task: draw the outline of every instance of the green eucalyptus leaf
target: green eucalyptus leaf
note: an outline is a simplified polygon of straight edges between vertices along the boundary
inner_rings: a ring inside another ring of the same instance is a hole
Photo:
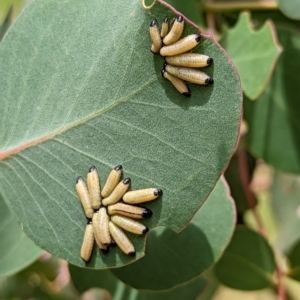
[[[69,268],[72,280],[76,288],[82,293],[88,289],[96,287],[108,290],[112,296],[112,299],[127,300],[127,299],[134,300],[172,300],[193,299],[205,288],[205,281],[203,278],[199,277],[187,283],[166,291],[160,292],[137,290],[126,285],[115,277],[109,270],[99,270],[83,269],[69,264]]]
[[[249,12],[245,12],[241,13],[238,21],[234,28],[227,30],[227,31],[220,42],[229,54],[238,69],[241,79],[243,91],[251,100],[258,98],[266,88],[269,82],[276,62],[282,50],[277,41],[273,25],[271,21],[266,21],[263,27],[256,31],[253,31]]]
[[[288,255],[288,257],[290,264],[290,269],[288,273],[288,276],[298,281],[300,281],[300,240],[298,240],[293,246]]]
[[[165,290],[192,279],[196,277],[217,261],[223,252],[231,237],[234,229],[235,221],[235,210],[233,202],[228,193],[228,189],[224,181],[221,179],[207,200],[188,225],[183,231],[177,234],[165,227],[160,227],[153,230],[148,234],[146,253],[145,257],[131,265],[111,270],[115,275],[124,282],[137,289],[158,290]]]
[[[210,38],[205,38],[195,51],[208,54],[214,58],[214,64],[204,70],[213,77],[216,83],[208,87],[192,85],[192,98],[187,99],[180,94],[159,74],[164,62],[162,58],[150,52],[149,24],[155,16],[160,21],[175,14],[158,3],[150,11],[143,8],[140,0],[101,3],[97,0],[86,2],[78,0],[37,0],[27,8],[10,30],[0,45],[1,72],[0,107],[1,120],[0,131],[0,190],[13,212],[17,212],[25,231],[40,247],[79,266],[86,266],[79,256],[86,221],[75,191],[75,180],[81,174],[84,178],[90,166],[96,165],[103,183],[114,166],[122,164],[124,168],[124,176],[132,179],[132,190],[157,186],[163,189],[164,195],[146,206],[153,211],[153,217],[145,223],[151,228],[162,225],[179,232],[188,222],[207,198],[227,164],[236,143],[241,114],[242,97],[238,77],[223,49]],[[128,257],[115,248],[106,257],[95,250],[88,267],[103,268],[125,265],[144,255],[145,237],[132,237],[136,250],[136,258]],[[194,27],[186,25],[184,35],[197,31]]]
[[[4,201],[4,200],[0,193],[0,239],[1,243],[0,252],[0,277],[8,276],[18,272],[29,265],[39,257],[42,253],[41,249],[36,246],[24,233],[20,227],[18,223],[17,218],[12,214]]]
[[[291,19],[300,20],[300,0],[277,0],[279,7],[284,14]]]
[[[300,62],[299,58],[300,44],[300,33],[289,29],[278,28],[279,41],[284,48],[284,50],[278,62],[271,80],[270,84],[263,95],[254,103],[247,100],[245,102],[244,116],[249,125],[249,132],[247,136],[248,144],[249,149],[254,155],[264,159],[269,164],[276,168],[280,169],[287,172],[300,173],[300,162],[299,158],[300,148],[300,137],[299,133],[300,127],[300,104],[299,100],[300,88]]]
[[[271,286],[273,283],[272,275],[275,270],[275,261],[273,252],[267,242],[262,236],[255,232],[250,230],[245,227],[239,226],[236,230],[231,241],[224,254],[217,264],[216,263],[215,273],[218,279],[224,284],[234,289],[247,290],[255,290],[265,288]]]

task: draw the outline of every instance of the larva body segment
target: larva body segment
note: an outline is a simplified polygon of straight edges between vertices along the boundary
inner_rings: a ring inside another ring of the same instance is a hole
[[[91,204],[93,209],[99,209],[101,204],[100,184],[99,176],[97,170],[95,166],[92,166],[89,170],[88,174],[87,175],[87,186],[90,197]]]
[[[195,53],[185,53],[180,55],[165,57],[165,61],[169,64],[176,66],[186,67],[193,68],[199,68],[208,66],[212,64],[214,60],[210,57],[206,55]]]
[[[156,19],[153,19],[150,24],[149,30],[151,39],[152,41],[151,52],[155,54],[159,52],[162,46],[162,41],[159,30],[158,25],[158,23]]]
[[[149,189],[145,189],[130,191],[124,194],[123,199],[124,202],[128,204],[137,204],[146,202],[154,200],[163,194],[161,189],[153,188],[147,188]]]
[[[161,34],[160,32],[161,38],[163,38],[168,34],[169,28],[168,18],[165,18],[164,22],[162,23]]]
[[[201,85],[206,85],[213,84],[213,80],[210,76],[203,72],[189,68],[178,67],[166,64],[165,66],[165,70],[169,73],[183,80],[193,83]]]
[[[179,40],[182,34],[184,27],[184,20],[182,15],[178,16],[174,22],[172,27],[169,33],[164,37],[163,42],[165,45],[169,45],[173,44]]]
[[[184,81],[179,78],[168,73],[167,71],[163,70],[162,71],[162,76],[171,82],[176,89],[183,95],[187,97],[190,97],[191,95],[190,91],[188,87],[185,83]]]
[[[125,254],[130,255],[135,255],[135,249],[133,245],[122,229],[116,225],[111,221],[109,223],[109,230],[112,237],[118,246]]]
[[[109,221],[109,217],[108,215],[105,207],[101,207],[98,212],[95,218],[96,222],[97,223],[93,226],[97,226],[97,232],[100,242],[105,245],[109,245],[111,242],[111,237],[109,231],[108,225]]]
[[[91,219],[93,215],[93,211],[94,212],[92,207],[90,198],[87,187],[81,176],[77,178],[76,185],[76,191],[77,193],[83,208],[86,216],[89,219]]]
[[[112,192],[118,184],[120,180],[122,173],[122,166],[120,165],[118,165],[111,171],[103,188],[101,192],[101,196],[104,198],[108,197]]]
[[[198,45],[202,37],[198,34],[191,34],[181,39],[175,43],[168,46],[165,46],[160,49],[160,55],[164,57],[167,56],[173,56],[181,54],[186,52],[192,49]]]
[[[100,222],[99,217],[99,213],[98,211],[93,214],[92,222],[93,226],[94,237],[97,244],[99,248],[100,249],[104,252],[108,252],[108,246],[103,243],[102,242],[103,238],[101,238],[101,235],[103,235],[103,232],[101,232]],[[107,227],[108,229],[108,224]]]
[[[129,188],[131,182],[130,178],[126,178],[118,184],[110,195],[102,200],[102,203],[104,206],[111,205],[119,201]]]
[[[152,215],[152,211],[146,208],[137,206],[134,206],[122,203],[116,203],[116,204],[108,206],[108,214],[110,215],[114,215],[116,214],[125,216],[136,219],[150,218]]]
[[[90,259],[92,253],[94,242],[94,236],[92,223],[91,222],[87,224],[86,227],[85,231],[82,245],[81,250],[81,256],[84,261],[88,262]]]
[[[111,217],[111,221],[115,224],[119,226],[121,228],[125,230],[138,235],[142,235],[149,231],[149,229],[143,224],[129,218],[123,216],[117,215],[115,215]]]

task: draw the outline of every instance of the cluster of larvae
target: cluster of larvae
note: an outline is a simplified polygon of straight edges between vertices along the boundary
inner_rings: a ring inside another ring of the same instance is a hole
[[[81,249],[81,256],[84,261],[89,262],[95,241],[100,249],[105,253],[108,253],[110,244],[116,243],[123,252],[128,255],[135,255],[135,248],[122,229],[138,235],[145,234],[149,229],[141,223],[132,219],[140,219],[152,217],[152,211],[144,207],[135,205],[157,199],[162,193],[162,189],[150,188],[141,190],[127,191],[131,182],[130,177],[120,181],[123,166],[119,165],[111,171],[103,188],[101,190],[99,176],[95,166],[91,167],[87,175],[87,185],[81,176],[77,178],[76,185],[76,190],[88,221],[85,231],[83,242]]]
[[[205,73],[193,68],[200,68],[208,66],[213,63],[213,58],[206,55],[195,53],[186,53],[198,45],[201,39],[201,35],[197,34],[192,34],[180,39],[184,28],[184,18],[180,14],[175,20],[170,31],[169,30],[169,25],[167,17],[163,23],[160,32],[157,20],[153,19],[150,24],[150,34],[152,41],[151,52],[155,54],[159,54],[166,59],[162,71],[162,76],[170,81],[180,93],[187,97],[191,96],[190,90],[186,84],[185,81],[201,85],[206,85],[213,84],[213,79]]]

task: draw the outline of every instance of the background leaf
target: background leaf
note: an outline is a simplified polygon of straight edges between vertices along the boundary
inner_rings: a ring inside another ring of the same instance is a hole
[[[222,38],[221,43],[229,54],[238,69],[241,79],[243,91],[250,99],[256,99],[261,94],[262,94],[270,80],[273,69],[281,51],[281,47],[278,45],[273,25],[271,21],[266,21],[263,27],[256,31],[253,31],[249,12],[245,12],[240,14],[238,21],[234,28],[228,30]]]
[[[40,247],[77,265],[85,266],[79,254],[86,221],[76,195],[74,186],[77,176],[84,175],[92,164],[97,166],[103,183],[112,167],[123,163],[124,176],[132,178],[132,189],[160,186],[165,193],[161,199],[147,205],[155,215],[145,223],[151,228],[161,224],[177,231],[181,230],[196,212],[208,196],[226,165],[236,143],[241,111],[241,93],[238,77],[223,50],[211,39],[205,39],[195,51],[210,54],[216,62],[205,71],[214,77],[216,83],[211,87],[192,86],[192,96],[190,100],[184,99],[160,74],[164,59],[150,53],[149,23],[154,16],[161,21],[165,16],[174,17],[172,13],[158,4],[149,12],[142,8],[140,0],[103,4],[96,0],[85,3],[81,1],[60,1],[36,0],[19,18],[0,45],[1,69],[0,79],[3,83],[0,93],[0,113],[4,116],[1,121],[0,140],[0,188],[7,203],[18,215],[26,232]],[[135,260],[114,249],[106,257],[95,251],[88,267],[103,268],[123,265]],[[140,237],[133,237],[139,259],[144,253],[144,240]],[[196,30],[186,25],[185,35]]]
[[[288,17],[292,19],[300,20],[300,1],[298,0],[277,0],[277,2],[282,12]]]
[[[130,287],[119,280],[108,270],[98,270],[84,269],[71,265],[70,264],[69,268],[74,285],[81,293],[92,287],[98,287],[108,290],[114,299],[118,298],[120,300],[124,299],[137,300],[161,300],[169,300],[193,299],[205,288],[205,283],[204,279],[199,277],[185,284],[164,292],[160,292],[137,290]]]
[[[145,257],[131,265],[120,268],[113,269],[112,272],[125,283],[135,288],[151,290],[162,290],[171,288],[177,285],[190,280],[196,277],[218,260],[223,251],[230,239],[234,229],[235,219],[235,211],[233,201],[229,196],[227,187],[223,184],[226,181],[220,180],[207,200],[188,225],[183,231],[177,234],[167,228],[157,228],[149,233],[147,240],[147,245]]]
[[[288,255],[288,257],[290,264],[290,270],[288,274],[289,276],[290,277],[298,281],[300,281],[300,261],[299,257],[300,249],[300,240],[298,240],[298,242],[294,244],[291,250]]]
[[[1,242],[0,253],[0,277],[8,276],[19,271],[29,265],[39,257],[42,253],[41,249],[36,246],[24,233],[21,229],[17,221],[17,219],[10,211],[0,193],[0,238]]]
[[[261,289],[270,286],[272,283],[272,275],[275,269],[275,262],[272,250],[265,239],[257,233],[246,228],[246,227],[238,226],[230,243],[220,261],[216,264],[215,273],[218,279],[224,284],[234,289],[251,290]]]
[[[273,180],[273,184],[270,191],[271,203],[271,207],[273,211],[276,222],[277,228],[277,237],[276,246],[283,252],[287,253],[291,247],[300,237],[300,186],[299,177],[294,176],[290,174],[285,174],[280,172],[276,172]]]
[[[300,34],[293,30],[280,28],[278,31],[279,40],[284,49],[275,69],[275,71],[269,86],[263,95],[254,103],[246,99],[245,104],[244,116],[249,125],[249,132],[247,137],[250,150],[254,155],[264,159],[268,163],[277,168],[287,172],[300,173],[300,137],[299,133],[300,127],[300,120],[299,116],[300,106],[299,98],[300,88],[299,84],[300,76],[300,60],[298,59],[300,47]]]

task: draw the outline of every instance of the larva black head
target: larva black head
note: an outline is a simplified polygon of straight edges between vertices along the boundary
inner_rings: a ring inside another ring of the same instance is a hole
[[[164,77],[165,71],[166,70],[162,69],[161,72],[162,77]]]
[[[146,208],[145,208],[142,214],[142,217],[145,218],[150,218],[152,215],[153,214],[152,211]]]
[[[128,255],[131,256],[135,256],[136,252],[134,250],[133,252],[129,252]]]
[[[183,22],[184,19],[182,15],[179,15],[177,18],[178,23],[179,22]]]
[[[83,179],[81,176],[79,176],[76,181],[77,184],[79,182],[84,180]]]
[[[195,42],[200,42],[201,38],[201,35],[197,34],[196,35],[195,40],[197,41]]]
[[[167,65],[167,62],[164,62],[163,67],[163,69],[164,71]]]
[[[160,189],[156,189],[154,192],[154,195],[157,196],[157,197],[162,195],[163,193],[164,192]]]
[[[144,234],[148,232],[149,230],[146,226],[142,233]]]
[[[206,79],[205,82],[206,84],[210,85],[214,83],[214,82],[213,78],[210,77]]]
[[[158,25],[157,19],[153,19],[150,24],[150,27],[153,27]]]
[[[115,167],[114,170],[117,171],[122,170],[122,165],[119,165]]]
[[[182,95],[184,95],[184,96],[189,98],[191,95],[191,93],[189,92],[183,92]]]
[[[213,63],[213,58],[209,57],[207,60],[207,64],[210,65]]]
[[[165,18],[163,22],[166,23],[168,23],[168,18]]]
[[[87,218],[87,225],[91,225],[92,224],[92,220]]]
[[[109,251],[109,247],[105,248],[107,249],[100,249],[103,254],[107,254]]]
[[[131,179],[129,178],[125,178],[122,182],[124,183],[122,184],[129,185],[131,183]]]
[[[96,170],[96,168],[97,167],[93,166],[89,169],[89,172],[92,172]]]

